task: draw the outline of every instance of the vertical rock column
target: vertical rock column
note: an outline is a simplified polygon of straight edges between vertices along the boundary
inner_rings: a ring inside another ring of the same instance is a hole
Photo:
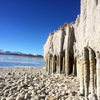
[[[48,56],[48,73],[50,73],[50,58]]]
[[[77,79],[80,80],[80,64],[79,57],[77,57],[76,61],[77,73]]]
[[[50,75],[52,72],[52,57],[50,57]]]
[[[57,73],[59,73],[59,56],[57,56]]]
[[[73,75],[75,75],[75,65],[73,63]]]
[[[94,73],[95,61],[95,56],[93,50],[89,48],[89,57],[90,69],[90,86],[91,94],[94,94]]]
[[[75,56],[73,67],[73,75],[76,75],[76,58]]]
[[[96,56],[98,57],[96,57],[97,59],[96,69],[97,71],[97,94],[98,100],[100,100],[100,53],[98,52]]]
[[[69,74],[69,56],[68,52],[65,52],[65,73],[67,77]]]
[[[48,73],[48,59],[46,57],[45,64],[46,70]]]
[[[84,92],[84,69],[83,62],[83,58],[81,56],[80,61],[80,92],[83,96]]]
[[[88,73],[89,61],[88,63],[89,59],[88,61],[89,57],[88,59],[89,55],[88,57],[89,53],[88,55],[88,49],[86,48],[85,47],[83,53],[83,57],[84,69],[84,84],[85,92],[84,90],[85,94],[85,100],[89,99],[88,98],[88,91],[89,91],[88,87],[88,83],[89,79],[88,80],[89,73]]]
[[[52,57],[52,73],[56,72],[55,71],[55,59],[56,58]]]
[[[59,57],[59,63],[58,72],[60,75],[61,67],[61,54]]]
[[[65,57],[63,57],[63,73],[65,73]]]

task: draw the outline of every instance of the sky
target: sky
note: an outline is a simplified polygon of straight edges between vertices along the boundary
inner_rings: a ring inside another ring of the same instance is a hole
[[[0,49],[2,49],[6,51],[17,51],[25,53],[29,53],[42,54],[43,56],[43,46],[46,42],[47,38],[49,35],[49,33],[53,32],[53,31],[58,29],[62,24],[63,26],[65,22],[70,23],[76,20],[78,14],[80,14],[80,0],[0,0]]]

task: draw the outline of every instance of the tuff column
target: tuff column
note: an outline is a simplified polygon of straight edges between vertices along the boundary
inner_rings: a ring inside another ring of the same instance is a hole
[[[76,58],[75,56],[73,67],[73,75],[76,75],[77,71],[76,73]]]
[[[65,73],[67,77],[69,74],[69,56],[68,52],[64,52],[66,53],[65,58]]]
[[[65,73],[65,57],[63,57],[63,73]]]
[[[59,55],[57,58],[57,73],[59,73]]]
[[[93,50],[89,48],[89,57],[90,69],[90,86],[91,94],[94,94],[94,74],[95,62],[95,56]]]
[[[89,55],[88,57],[89,53],[88,55],[88,49],[86,48],[85,47],[83,53],[83,57],[84,69],[84,82],[85,94],[85,100],[89,99],[88,98],[88,89],[89,91],[88,86],[88,80],[89,82],[88,77],[89,75],[88,70],[89,64],[88,63],[88,59]]]
[[[53,56],[52,58],[52,73],[56,72],[55,71],[55,60]]]
[[[98,57],[96,57],[97,61],[96,67],[97,73],[97,94],[98,100],[100,100],[100,53],[98,52],[96,56]]]
[[[48,73],[50,73],[50,58],[48,56]]]
[[[50,75],[52,72],[52,57],[50,57]]]
[[[84,92],[84,69],[83,62],[83,58],[81,56],[80,63],[80,92],[83,96]]]
[[[79,58],[78,56],[76,60],[77,72],[77,79],[80,80],[80,63]]]
[[[61,67],[61,54],[59,57],[59,63],[58,72],[60,75]]]
[[[73,75],[75,75],[75,65],[73,63]]]
[[[48,73],[48,59],[46,57],[45,64],[46,70]]]

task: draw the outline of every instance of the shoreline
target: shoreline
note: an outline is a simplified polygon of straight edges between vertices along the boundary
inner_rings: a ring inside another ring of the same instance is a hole
[[[12,56],[21,57],[34,58],[43,59],[43,57],[34,57],[36,56],[32,57],[34,56],[30,56],[18,55],[14,55],[4,54],[0,54],[1,55],[8,56]]]

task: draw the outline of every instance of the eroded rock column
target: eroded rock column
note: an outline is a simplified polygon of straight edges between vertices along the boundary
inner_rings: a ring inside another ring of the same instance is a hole
[[[76,71],[75,66],[73,63],[73,75],[76,75],[76,72],[75,69]]]
[[[80,61],[78,56],[76,60],[77,73],[77,79],[80,80]]]
[[[48,59],[46,57],[45,64],[46,70],[48,73]]]
[[[88,49],[86,48],[85,47],[83,52],[83,56],[84,70],[84,84],[85,92],[84,90],[85,94],[85,100],[88,100],[88,96],[89,86],[88,87],[89,80],[88,78],[89,74],[88,72],[89,64],[88,60],[89,62],[88,58],[89,60],[88,56],[89,58],[88,54],[89,55],[88,53]]]
[[[48,73],[50,73],[50,58],[48,56]]]
[[[77,71],[76,66],[76,58],[74,59],[73,70],[73,75],[76,75]]]
[[[65,73],[65,57],[63,57],[63,73]]]
[[[61,56],[59,56],[59,63],[58,72],[60,75],[61,69]]]
[[[66,52],[65,59],[65,73],[67,77],[69,74],[69,56],[68,52]]]
[[[55,59],[56,58],[52,57],[52,73],[54,73],[55,69]]]
[[[97,94],[98,100],[100,100],[100,53],[98,51],[96,56],[97,62],[96,66],[97,74]]]
[[[90,88],[91,94],[94,94],[94,72],[95,68],[94,70],[95,66],[95,56],[93,51],[90,47],[89,50],[89,57],[90,69]]]
[[[80,61],[80,92],[83,96],[84,92],[84,69],[83,62],[83,58],[81,56]]]
[[[59,55],[57,58],[57,73],[59,73]]]

